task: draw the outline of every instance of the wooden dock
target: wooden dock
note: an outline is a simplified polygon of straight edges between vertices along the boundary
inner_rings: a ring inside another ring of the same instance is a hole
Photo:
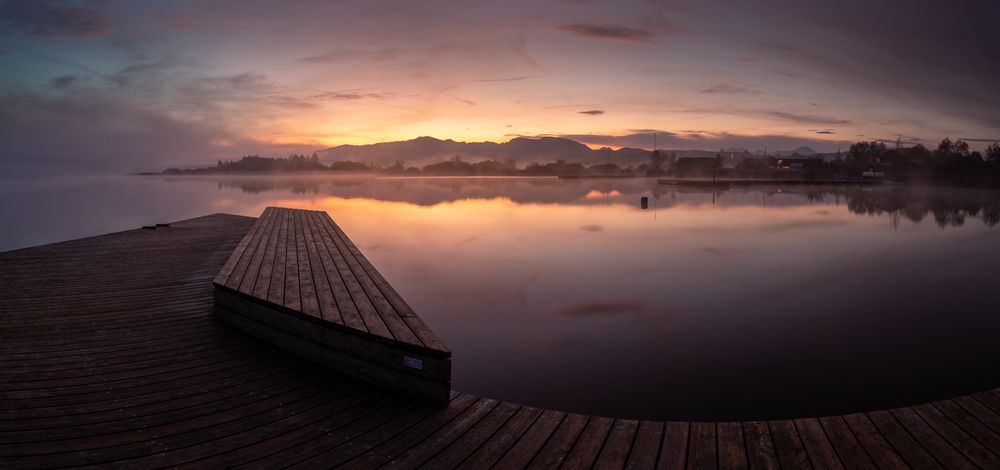
[[[224,323],[276,346],[360,379],[441,405],[449,401],[452,354],[325,212],[268,207],[246,234],[214,280],[215,317]]]
[[[0,468],[100,467],[105,468],[191,467],[312,468],[416,468],[590,468],[1000,468],[1000,389],[932,403],[840,416],[771,421],[727,422],[637,421],[543,410],[452,391],[447,407],[438,407],[388,391],[318,365],[213,321],[213,280],[256,219],[218,214],[146,230],[138,229],[0,254]]]

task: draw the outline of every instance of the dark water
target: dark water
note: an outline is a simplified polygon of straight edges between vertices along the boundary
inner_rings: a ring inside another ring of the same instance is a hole
[[[271,178],[196,178],[110,177],[82,179],[4,181],[0,249],[10,249],[220,212],[256,215],[267,205],[327,210],[454,352],[454,389],[536,406],[622,417],[717,419],[777,417],[841,413],[934,399],[1000,385],[1000,224],[1000,193],[975,190],[886,187],[869,188],[765,187],[716,191],[669,188],[648,180]],[[640,209],[639,196],[649,196],[649,209]]]

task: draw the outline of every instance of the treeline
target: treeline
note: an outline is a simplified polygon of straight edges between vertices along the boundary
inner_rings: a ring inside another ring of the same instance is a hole
[[[834,158],[770,157],[763,159],[745,159],[734,167],[733,172],[740,176],[773,176],[780,173],[787,174],[789,169],[782,162],[794,161],[798,167],[796,171],[802,178],[875,177],[896,181],[960,182],[1000,178],[1000,144],[994,143],[987,147],[984,152],[971,151],[966,141],[944,138],[933,151],[920,144],[908,147],[897,144],[891,148],[882,141],[858,142],[851,145],[845,155],[838,153]]]
[[[328,165],[321,163],[317,154],[274,158],[249,155],[237,160],[220,160],[215,167],[196,169],[167,169],[165,174],[250,174],[323,172],[412,176],[595,176],[633,177],[652,176],[742,178],[798,178],[805,179],[878,178],[896,181],[971,183],[983,181],[1000,182],[1000,144],[994,143],[981,152],[971,151],[967,142],[945,138],[932,150],[920,144],[908,147],[897,144],[891,148],[881,141],[859,142],[852,144],[846,153],[819,157],[803,157],[745,156],[737,162],[724,160],[722,151],[717,158],[675,158],[673,154],[662,151],[650,151],[649,162],[624,167],[612,162],[590,165],[562,160],[548,163],[532,162],[520,169],[514,159],[469,162],[457,155],[445,161],[420,167],[406,165],[400,161],[385,167],[353,161],[338,161]]]
[[[271,173],[338,172],[348,172],[361,173],[377,171],[376,167],[371,167],[362,163],[349,161],[337,162],[327,166],[321,163],[317,154],[307,155],[292,155],[284,158],[262,157],[255,155],[244,156],[238,160],[219,160],[215,167],[195,169],[179,169],[173,168],[165,170],[164,174],[248,174]]]
[[[518,168],[515,159],[488,160],[473,162],[466,161],[459,155],[445,161],[426,165],[422,167],[406,166],[400,161],[386,167],[366,164],[354,161],[339,161],[326,165],[320,162],[318,155],[314,153],[310,156],[294,155],[284,158],[261,157],[256,155],[245,156],[237,160],[219,160],[215,167],[195,169],[182,169],[172,168],[165,170],[163,174],[254,174],[277,173],[308,173],[323,172],[404,176],[526,176],[576,176],[593,175],[602,176],[643,175],[635,170],[624,169],[615,164],[601,164],[588,166],[578,163],[568,163],[562,159],[551,163],[530,163],[523,168]]]

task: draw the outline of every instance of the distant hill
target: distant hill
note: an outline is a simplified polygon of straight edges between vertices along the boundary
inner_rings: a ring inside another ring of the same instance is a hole
[[[589,165],[610,162],[623,166],[636,165],[648,162],[650,150],[626,147],[615,150],[609,148],[593,149],[579,142],[570,139],[555,137],[527,138],[519,137],[504,143],[486,142],[460,142],[449,139],[445,140],[425,136],[410,140],[361,145],[343,145],[330,148],[318,153],[324,162],[354,161],[383,166],[393,165],[396,161],[403,161],[406,166],[420,166],[450,159],[456,156],[471,162],[486,160],[516,160],[519,166],[532,162],[546,163],[558,160]],[[676,158],[713,158],[720,152],[700,150],[662,150],[668,153],[673,153]],[[750,154],[744,149],[731,149],[725,149],[726,156]],[[815,154],[812,150],[804,147],[788,153],[805,149]]]
[[[807,146],[802,146],[792,150],[777,151],[775,152],[776,156],[788,157],[793,155],[806,156],[815,156],[819,153]]]

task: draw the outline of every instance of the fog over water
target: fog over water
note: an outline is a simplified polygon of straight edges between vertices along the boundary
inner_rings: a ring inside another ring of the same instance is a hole
[[[13,249],[221,212],[256,216],[268,205],[326,210],[453,351],[453,389],[538,406],[619,417],[721,419],[833,414],[934,399],[999,385],[1000,355],[996,267],[1000,265],[1000,191],[911,187],[762,187],[713,190],[666,187],[648,179],[584,180],[494,178],[166,177],[112,176],[8,180],[0,189],[7,203],[1,207],[0,249]],[[649,197],[648,210],[639,208],[642,196]]]

